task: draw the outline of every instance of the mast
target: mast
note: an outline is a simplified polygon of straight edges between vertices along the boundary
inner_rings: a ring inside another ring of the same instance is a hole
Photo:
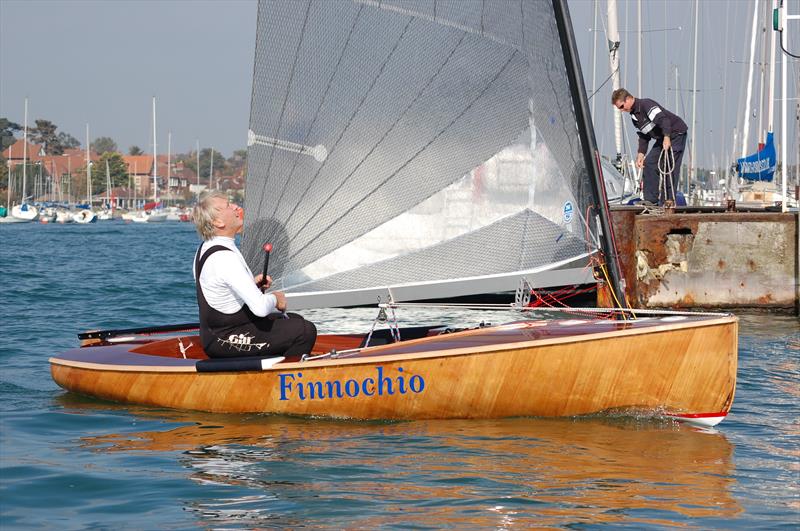
[[[169,189],[171,182],[171,130],[168,133],[168,149],[167,153],[168,157],[167,164],[167,181],[166,179],[167,185],[166,189],[167,191],[167,199],[168,201],[170,196]],[[173,202],[174,205],[174,199]]]
[[[758,0],[754,0],[753,5],[753,17],[751,39],[750,62],[748,70],[748,78],[747,91],[744,122],[742,134],[742,158],[747,157],[747,145],[749,133],[750,110],[752,95],[753,73],[755,57],[756,40],[757,28]]]
[[[599,0],[593,0],[593,14],[594,12],[592,30],[593,41],[592,50],[592,94],[595,95],[596,87],[596,73],[597,67],[596,63],[597,49],[597,32],[598,4]],[[595,117],[595,103],[596,99],[592,96],[591,105],[591,113],[593,120]]]
[[[209,172],[209,189],[213,188],[213,169],[214,153],[214,149],[212,146],[211,151],[210,169]]]
[[[689,169],[687,175],[687,182],[684,192],[688,193],[689,187],[694,177],[694,168],[696,164],[695,153],[697,141],[699,137],[696,127],[696,96],[697,92],[696,88],[697,76],[697,59],[698,37],[699,13],[699,1],[695,0],[694,40],[693,61],[693,76],[692,99],[692,130],[693,132],[691,144],[690,159]]]
[[[11,166],[10,155],[7,161],[7,209],[6,216],[11,216],[11,184],[12,180],[11,171]]]
[[[91,199],[91,164],[90,155],[89,132],[89,125],[87,122],[86,127],[86,147],[87,145],[86,154],[87,180],[87,201],[90,211],[92,206]]]
[[[727,162],[730,158],[726,148],[726,140],[724,137],[728,127],[727,120],[727,103],[728,85],[727,81],[728,77],[728,67],[729,61],[725,60],[723,63],[723,71],[722,82],[723,88],[721,113],[722,121],[720,140],[720,148],[721,160],[725,167],[719,167],[721,176],[724,172],[727,193],[727,188],[728,166]],[[726,15],[724,30],[725,37],[723,50],[728,50],[729,38],[729,19],[730,9],[725,9]]]
[[[197,187],[197,194],[199,199],[200,191],[200,159],[199,144],[199,140],[196,140],[196,153]]]
[[[153,96],[152,101],[152,110],[153,132],[153,154],[154,158],[153,165],[153,198],[154,202],[157,202],[158,195],[157,180],[157,153],[156,130],[156,105],[155,96]]]
[[[769,80],[768,103],[767,126],[767,132],[773,132],[774,116],[774,98],[775,92],[774,88],[775,80],[776,32],[772,30],[771,37],[769,61]],[[773,9],[777,9],[777,0],[773,0]]]
[[[25,195],[26,193],[27,167],[28,158],[27,151],[27,126],[28,122],[27,118],[28,114],[28,100],[26,96],[24,103],[24,116],[23,145],[23,180],[20,203],[25,205],[26,199]]]
[[[638,25],[637,39],[637,97],[641,97],[642,91],[642,48],[643,44],[642,35],[642,0],[637,0],[637,27]]]
[[[787,182],[789,174],[788,165],[788,153],[789,149],[787,131],[787,83],[788,73],[787,69],[788,59],[788,55],[783,54],[781,64],[781,159],[782,163],[781,176],[782,212],[787,212]],[[779,11],[779,27],[782,28],[781,35],[781,47],[785,52],[784,37],[786,30],[787,14],[788,8],[782,5]],[[800,156],[798,155],[797,166],[800,172]],[[778,0],[773,0],[773,5],[775,8]],[[798,139],[798,144],[800,144],[800,139]],[[795,200],[800,200],[797,196]]]
[[[113,209],[111,205],[111,184],[109,164],[108,159],[106,159],[106,187],[107,185],[106,197],[108,208]]]
[[[619,36],[617,16],[617,5],[616,0],[608,0],[607,8],[608,26],[608,39],[610,67],[612,78],[612,90],[620,89],[619,54],[620,40]],[[620,110],[615,107],[613,109],[616,155],[617,164],[621,161],[623,148],[622,135],[622,116]]]
[[[577,127],[586,166],[602,234],[600,239],[602,249],[605,255],[611,282],[610,286],[620,304],[624,304],[625,298],[621,285],[621,278],[618,255],[616,251],[603,183],[599,168],[599,158],[594,131],[590,120],[583,78],[573,32],[572,25],[566,0],[553,0],[554,13],[563,55],[566,64],[571,96],[577,121]],[[615,0],[608,0],[610,4]]]

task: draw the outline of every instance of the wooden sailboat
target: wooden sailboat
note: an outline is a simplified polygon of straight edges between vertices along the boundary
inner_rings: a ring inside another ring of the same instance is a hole
[[[522,2],[520,16],[508,21],[502,6],[459,3],[433,11],[420,2],[413,11],[403,2],[309,1],[302,3],[260,2],[249,141],[247,193],[243,254],[255,271],[263,241],[275,242],[274,286],[288,292],[291,307],[354,306],[382,301],[377,321],[390,326],[359,334],[321,334],[311,352],[299,358],[208,360],[191,325],[81,333],[82,345],[50,359],[53,379],[65,389],[113,401],[217,412],[251,412],[373,419],[408,419],[586,415],[611,412],[671,416],[710,427],[729,413],[735,392],[738,320],[727,314],[673,314],[625,309],[603,183],[566,1]],[[400,327],[394,315],[413,301],[453,298],[512,289],[525,279],[517,293],[514,316],[508,324],[459,328],[442,326]],[[577,270],[599,275],[617,310],[570,310],[580,315],[557,319],[529,315],[529,291],[568,279]],[[544,170],[561,177],[565,186],[533,191]],[[490,194],[492,209],[468,212],[470,204],[483,205]],[[559,197],[557,215],[547,208]]]

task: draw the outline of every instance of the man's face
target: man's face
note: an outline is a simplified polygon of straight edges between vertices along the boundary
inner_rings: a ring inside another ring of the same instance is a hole
[[[630,113],[635,100],[632,96],[628,96],[624,99],[614,102],[615,107],[621,111]]]
[[[243,220],[241,214],[241,210],[239,206],[222,198],[213,198],[213,205],[214,209],[217,213],[215,219],[215,226],[219,229],[223,230],[225,233],[234,234],[238,233],[241,229],[243,225]]]

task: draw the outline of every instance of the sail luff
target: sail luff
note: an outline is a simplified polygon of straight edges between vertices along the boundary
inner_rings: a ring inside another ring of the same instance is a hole
[[[619,303],[623,304],[625,299],[621,284],[621,270],[609,214],[602,177],[598,165],[598,153],[594,131],[589,114],[583,78],[573,32],[572,25],[566,0],[553,0],[554,11],[568,76],[570,80],[569,86],[577,121],[577,126],[586,168],[590,175],[589,180],[602,232],[601,246],[605,255],[613,291]]]

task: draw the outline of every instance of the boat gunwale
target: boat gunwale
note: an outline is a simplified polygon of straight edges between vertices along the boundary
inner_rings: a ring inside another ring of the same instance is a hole
[[[680,323],[676,322],[660,325],[550,338],[533,339],[525,341],[487,345],[480,347],[467,347],[433,350],[426,352],[396,353],[380,353],[398,347],[397,343],[369,347],[369,355],[320,359],[276,364],[267,369],[248,371],[225,371],[201,373],[211,375],[261,373],[297,369],[321,368],[335,366],[357,365],[473,355],[485,355],[507,351],[599,340],[615,337],[667,332],[680,329],[710,327],[738,323],[738,318],[732,313],[721,317]],[[61,359],[55,356],[49,358],[48,362],[53,365],[109,372],[168,373],[199,373],[195,366],[115,365]],[[407,341],[404,345],[416,345],[442,336],[432,336]],[[481,328],[460,332],[465,335],[474,335],[487,329]],[[508,326],[516,323],[509,323],[498,327]],[[131,353],[135,355],[144,356],[150,355]]]

